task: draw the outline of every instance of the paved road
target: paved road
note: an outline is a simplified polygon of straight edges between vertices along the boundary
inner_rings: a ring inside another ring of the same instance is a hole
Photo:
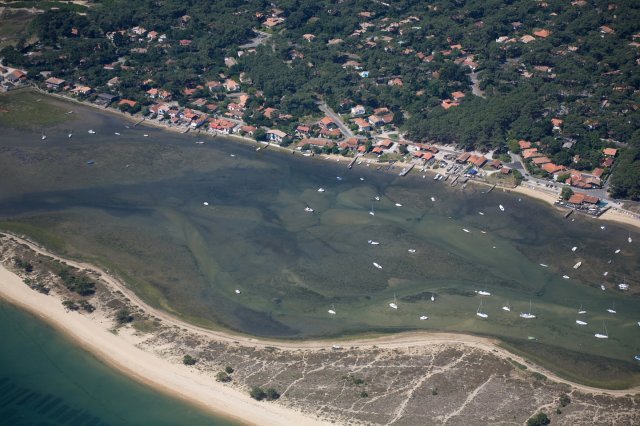
[[[271,36],[271,34],[257,30],[258,29],[253,29],[254,33],[256,33],[257,37],[255,38],[250,42],[246,44],[239,46],[240,49],[254,48],[266,42]]]
[[[318,105],[320,110],[323,112],[334,121],[345,137],[349,138],[355,136],[352,132],[343,121],[339,114],[335,113],[326,103],[319,103]]]

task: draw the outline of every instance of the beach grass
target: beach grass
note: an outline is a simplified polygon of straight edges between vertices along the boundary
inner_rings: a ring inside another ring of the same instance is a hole
[[[640,367],[636,364],[586,353],[582,353],[533,341],[527,341],[511,339],[503,339],[499,345],[508,351],[528,359],[563,378],[581,384],[598,388],[615,390],[626,389],[640,385]]]
[[[30,130],[40,130],[46,127],[63,122],[70,118],[65,109],[56,102],[54,98],[48,97],[31,90],[20,89],[0,95],[0,127]]]
[[[0,19],[0,49],[9,46],[17,44],[20,39],[27,36],[27,28],[36,15],[32,14],[27,11],[21,10],[14,10],[6,9]]]

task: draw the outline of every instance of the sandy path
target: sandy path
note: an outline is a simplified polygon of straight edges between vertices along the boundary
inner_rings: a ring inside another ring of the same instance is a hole
[[[89,350],[98,354],[105,361],[144,382],[183,398],[188,395],[199,404],[212,404],[213,411],[233,416],[233,412],[227,412],[226,407],[236,407],[210,398],[209,393],[219,393],[229,398],[237,398],[255,408],[267,407],[271,410],[272,405],[257,403],[245,395],[216,383],[212,378],[173,364],[156,356],[143,352],[131,343],[127,349],[120,341],[122,363],[112,357],[121,355],[111,350],[111,343],[94,336],[106,333],[111,341],[115,336],[98,323],[76,313],[68,315],[56,298],[43,296],[22,284],[20,278],[0,266],[1,276],[0,295],[18,305],[41,316],[71,335]],[[28,246],[36,252],[65,262],[69,265],[86,271],[100,274],[105,283],[122,292],[132,303],[151,315],[161,318],[165,325],[174,325],[217,341],[257,348],[274,347],[284,350],[325,350],[334,343],[365,348],[404,349],[436,344],[459,344],[489,352],[504,359],[510,358],[528,366],[530,370],[540,372],[553,381],[568,384],[583,392],[619,396],[640,392],[640,387],[623,390],[610,390],[591,387],[571,382],[533,363],[498,346],[499,340],[470,335],[450,333],[410,332],[367,338],[356,338],[338,341],[318,340],[305,340],[287,341],[256,338],[203,328],[180,320],[165,312],[149,306],[119,280],[96,266],[59,257],[34,243],[19,237],[12,235],[17,241]],[[156,376],[153,369],[130,370],[127,366],[131,357],[127,350],[137,353],[144,353],[146,358],[154,358],[156,364],[165,364],[172,366],[162,373],[176,376],[172,382]],[[199,390],[196,394],[180,392],[181,382],[193,380],[194,390]],[[94,329],[95,333],[75,334],[75,320],[82,321],[81,331]],[[202,379],[206,380],[207,388],[203,387]],[[47,305],[46,314],[40,308]],[[188,377],[180,376],[188,371]],[[224,395],[225,390],[232,393]]]

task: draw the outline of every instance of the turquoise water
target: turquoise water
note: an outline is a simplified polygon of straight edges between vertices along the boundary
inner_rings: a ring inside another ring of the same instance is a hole
[[[120,118],[77,109],[73,121],[47,129],[47,143],[40,141],[40,133],[6,128],[0,146],[0,219],[43,240],[65,241],[55,248],[63,254],[99,263],[120,275],[150,303],[204,325],[224,327],[254,335],[288,338],[339,335],[373,331],[428,330],[460,331],[526,341],[532,336],[543,344],[629,362],[640,352],[639,304],[640,235],[634,230],[576,215],[575,220],[564,220],[561,213],[538,201],[470,186],[463,191],[414,172],[399,179],[399,169],[387,171],[361,165],[347,171],[346,164],[265,150],[256,153],[254,146],[194,135],[180,135],[143,127],[133,128]],[[480,289],[493,293],[482,304],[488,320],[477,318]],[[586,328],[575,325],[579,305],[588,311]],[[611,337],[604,342],[593,337],[605,323]],[[528,310],[530,301],[537,319],[524,321],[517,314]],[[625,279],[632,289],[623,293],[614,287]],[[387,305],[395,299],[400,308],[394,311]],[[74,138],[67,139],[68,127],[74,127]],[[333,307],[339,313],[333,317],[326,312]],[[366,243],[371,239],[381,242],[377,247]],[[305,205],[314,208],[313,214],[304,211]],[[429,321],[419,321],[420,315],[429,315]],[[618,314],[605,312],[614,305]],[[509,303],[511,312],[500,309]]]
[[[0,353],[0,424],[9,425],[124,425],[213,425],[226,426],[234,423],[215,417],[191,406],[160,394],[115,372],[72,343],[58,332],[34,317],[0,301],[0,335],[2,339],[2,349]]]

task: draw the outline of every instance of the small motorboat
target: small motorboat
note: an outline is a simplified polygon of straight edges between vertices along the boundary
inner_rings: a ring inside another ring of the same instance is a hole
[[[414,249],[408,249],[408,252],[410,253],[414,253],[417,251]]]
[[[586,326],[588,323],[584,321],[580,320],[575,320],[576,324],[582,326]]]
[[[314,208],[313,210],[312,208],[308,206],[303,209],[307,212],[314,212]]]
[[[604,290],[605,292],[606,288],[603,283],[602,285],[601,283],[600,287],[603,292]]]
[[[237,289],[235,289],[235,293],[237,294],[241,294],[241,290]]]
[[[419,317],[419,319],[425,321],[423,320],[428,320],[428,316],[424,315],[423,315]]]
[[[539,265],[546,268],[549,266],[546,264],[540,263]]]
[[[577,250],[577,246],[573,246],[575,247],[572,247],[571,251],[574,252]]]
[[[373,264],[376,268],[381,269],[382,269],[382,266],[379,264],[375,262],[373,262]]]
[[[323,188],[320,188],[316,191],[323,193],[321,192],[325,192],[325,189]]]
[[[93,130],[91,129],[87,131],[89,132],[87,133],[91,134],[95,134],[96,132]]]
[[[565,279],[569,279],[571,278],[567,275],[563,275],[563,278]]]
[[[395,203],[395,206],[397,207],[401,207],[404,206],[400,203]]]
[[[205,206],[208,206],[209,204],[209,203],[205,201],[204,203],[203,201],[203,205]]]
[[[500,210],[504,212],[505,210],[504,206],[500,204],[499,207]]]
[[[491,293],[487,291],[481,290],[482,291],[477,291],[477,294],[483,296],[490,296],[491,294]]]
[[[435,199],[435,197],[430,197],[431,201],[433,202],[437,201]]]
[[[470,232],[468,229],[464,228],[463,227],[463,231],[467,233],[471,233]]]
[[[380,243],[376,241],[372,240],[368,240],[368,244],[373,245],[379,245]]]

